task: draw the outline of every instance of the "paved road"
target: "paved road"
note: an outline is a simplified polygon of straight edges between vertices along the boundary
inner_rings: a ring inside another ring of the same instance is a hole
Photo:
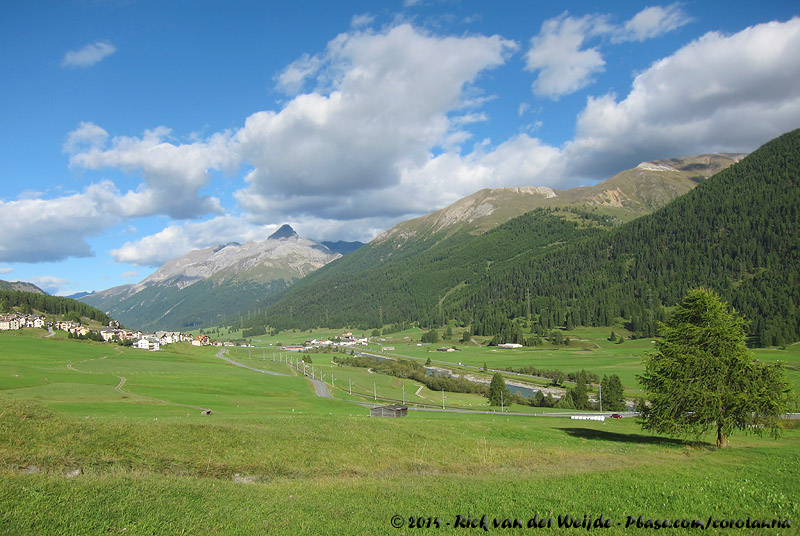
[[[311,380],[314,385],[317,396],[327,398],[332,398],[332,396],[326,383],[320,380],[313,379]]]
[[[215,356],[229,363],[252,371],[273,375],[278,376],[289,377],[289,374],[280,373],[256,368],[240,363],[229,358],[224,355],[229,351],[224,349],[219,351]]]
[[[253,371],[278,376],[287,377],[291,376],[288,374],[280,373],[251,367],[235,361],[225,356],[228,351],[226,350],[220,350],[215,356],[231,364]],[[323,381],[315,379],[311,379],[317,396],[327,398],[332,398],[332,396],[327,385]]]

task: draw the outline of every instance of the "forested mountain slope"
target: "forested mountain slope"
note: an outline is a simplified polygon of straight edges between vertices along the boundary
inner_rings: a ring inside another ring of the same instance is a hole
[[[491,267],[555,249],[566,243],[582,240],[649,211],[690,190],[708,176],[740,159],[744,155],[703,155],[685,158],[647,162],[593,186],[562,190],[543,188],[504,188],[480,191],[444,209],[397,225],[357,251],[324,267],[288,290],[284,298],[264,316],[252,316],[246,327],[268,324],[274,327],[311,327],[319,325],[347,325],[372,327],[386,323],[414,320],[427,324],[442,322],[442,307],[466,287],[481,283]],[[467,323],[471,314],[450,309],[451,314]],[[520,214],[518,218],[507,221],[511,216]]]
[[[574,325],[606,325],[623,316],[640,335],[652,335],[665,306],[672,306],[690,287],[703,286],[715,289],[751,321],[750,330],[765,345],[800,339],[800,255],[800,131],[793,131],[773,140],[748,157],[651,214],[616,227],[608,217],[575,208],[533,211],[476,237],[463,230],[446,237],[435,233],[423,240],[408,240],[400,247],[392,240],[377,240],[347,258],[331,264],[289,290],[279,304],[251,322],[283,328],[328,325],[377,326],[402,320],[434,325],[450,318],[488,335],[507,331],[510,323],[530,316],[533,330],[545,331],[554,327]]]
[[[634,330],[651,335],[660,305],[674,305],[689,288],[700,286],[712,288],[751,321],[750,334],[757,335],[762,344],[779,344],[800,339],[800,162],[800,129],[771,141],[734,166],[723,171],[665,207],[581,244],[573,244],[544,255],[537,254],[492,266],[483,281],[476,280],[445,302],[443,315],[453,317],[472,310],[476,321],[492,318],[495,323],[522,316],[529,291],[534,314],[541,313],[548,324],[605,324],[617,316],[633,319]]]

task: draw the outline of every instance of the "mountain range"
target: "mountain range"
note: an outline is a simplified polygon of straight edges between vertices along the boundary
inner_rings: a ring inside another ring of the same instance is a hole
[[[119,287],[84,297],[84,301],[105,310],[126,323],[146,327],[220,323],[256,330],[348,326],[364,329],[411,321],[432,328],[453,321],[477,334],[499,336],[501,340],[519,339],[522,330],[546,336],[550,330],[578,325],[606,325],[623,320],[638,335],[651,337],[666,311],[689,288],[708,285],[752,319],[751,332],[764,345],[800,339],[798,232],[799,130],[769,142],[753,154],[713,154],[645,162],[594,185],[561,190],[544,187],[483,189],[445,208],[394,226],[366,245],[343,257],[322,245],[306,241],[303,256],[273,257],[281,248],[271,242],[299,244],[303,241],[287,225],[263,243],[228,244],[197,251],[169,262],[140,284]],[[326,252],[333,257],[322,257],[317,264],[300,259]]]
[[[451,296],[486,276],[489,270],[540,251],[552,251],[560,245],[584,239],[645,215],[690,191],[716,173],[741,160],[742,154],[714,154],[642,163],[595,185],[564,190],[539,187],[484,189],[445,208],[396,225],[356,252],[328,265],[296,284],[266,316],[251,318],[251,322],[264,322],[274,327],[327,325],[331,323],[364,327],[411,320],[426,322],[436,316]]]
[[[545,336],[551,329],[582,325],[609,325],[622,320],[638,336],[651,336],[665,313],[688,289],[701,286],[713,289],[747,317],[754,341],[768,346],[800,339],[800,130],[796,130],[775,139],[748,156],[716,155],[644,163],[594,186],[562,192],[540,188],[484,190],[432,214],[399,224],[351,255],[323,267],[287,290],[276,304],[249,319],[246,326],[267,325],[276,329],[347,325],[364,329],[411,321],[433,328],[453,321],[477,334],[519,338],[523,329]]]
[[[264,241],[241,244],[233,242],[190,252],[178,258],[168,261],[152,274],[138,284],[124,285],[81,296],[80,300],[104,311],[126,325],[144,329],[181,329],[196,325],[209,325],[223,317],[253,308],[292,283],[342,255],[316,242],[302,238],[288,225],[284,225]]]

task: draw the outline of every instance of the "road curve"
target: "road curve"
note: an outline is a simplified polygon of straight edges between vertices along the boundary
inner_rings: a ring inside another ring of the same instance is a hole
[[[229,363],[252,371],[278,376],[288,377],[291,375],[282,373],[254,368],[235,361],[225,356],[228,350],[220,350],[215,356]],[[327,385],[323,381],[315,379],[311,379],[312,385],[313,383],[317,397],[332,398],[332,396]]]
[[[224,355],[229,351],[224,349],[219,351],[216,355],[216,357],[236,366],[237,366],[253,371],[272,375],[285,377],[289,377],[289,374],[280,373],[256,368],[240,363],[229,358]]]

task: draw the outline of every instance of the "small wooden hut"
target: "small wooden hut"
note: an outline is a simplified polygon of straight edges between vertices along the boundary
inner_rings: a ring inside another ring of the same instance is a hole
[[[370,409],[370,417],[406,417],[408,413],[408,407],[400,404],[391,404],[393,405],[378,406]]]

